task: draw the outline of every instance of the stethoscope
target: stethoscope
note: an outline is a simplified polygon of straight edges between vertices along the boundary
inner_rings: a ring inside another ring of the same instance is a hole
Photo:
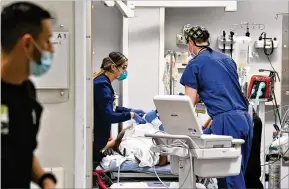
[[[199,54],[207,50],[210,52],[212,52],[212,49],[210,47],[206,46],[207,47],[202,47],[199,51],[195,57],[194,55],[194,59],[193,57],[194,60],[197,56],[201,55]]]

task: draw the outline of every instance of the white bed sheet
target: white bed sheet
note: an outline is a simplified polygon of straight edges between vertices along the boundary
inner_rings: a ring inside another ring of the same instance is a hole
[[[136,160],[127,160],[121,164],[120,168],[120,172],[131,172],[148,173],[155,174],[154,169],[153,167],[140,167],[137,162]],[[118,171],[117,160],[111,160],[110,164],[109,165],[101,163],[101,165],[104,169],[105,172],[116,172]],[[166,165],[164,166],[155,166],[155,169],[158,174],[163,175],[172,175],[171,171],[170,170],[170,165]]]

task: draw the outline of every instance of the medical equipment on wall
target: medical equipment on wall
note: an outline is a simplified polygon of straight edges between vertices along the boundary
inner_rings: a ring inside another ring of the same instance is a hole
[[[122,1],[117,0],[115,1],[103,1],[101,2],[105,4],[104,5],[108,7],[112,7],[116,6],[116,7],[121,13],[125,18],[130,18],[134,17],[135,13],[134,15],[134,8],[132,7],[130,7]]]
[[[255,42],[254,46],[256,49],[273,49],[278,47],[279,43],[277,40],[277,39],[275,36],[272,40],[272,38],[266,38],[266,34],[264,34],[264,38],[260,36],[258,40]],[[270,50],[272,51],[274,50]]]
[[[179,45],[187,45],[187,42],[184,34],[192,27],[191,24],[187,24],[185,25],[184,25],[182,30],[181,33],[177,34],[176,35],[176,44]]]
[[[230,51],[230,56],[232,57],[233,50],[235,49],[235,43],[236,45],[235,37],[235,33],[232,31],[227,35],[225,31],[223,31],[222,36],[221,34],[218,38],[218,48],[221,49],[224,54],[225,54],[227,49],[228,50]]]
[[[175,63],[177,68],[185,68],[187,65],[189,61],[189,53],[187,52],[176,52],[175,55],[176,62]]]
[[[178,70],[176,66],[176,62],[175,53],[172,51],[170,50],[169,49],[165,55],[165,65],[163,79],[164,89],[165,94],[170,94],[170,95],[174,94],[174,90],[175,84],[178,78]]]
[[[238,71],[239,79],[240,84],[242,88],[242,92],[245,94],[247,94],[247,86],[246,84],[247,80],[247,76],[250,69],[249,65],[250,61],[250,58],[252,58],[252,54],[250,45],[251,41],[251,38],[246,36],[238,36],[234,38],[236,42],[235,45],[235,49],[232,54],[232,57],[235,62],[236,62]]]
[[[275,48],[277,48],[279,42],[278,42],[276,37],[272,38],[267,37],[267,36],[266,32],[262,32],[260,36],[258,41],[256,41],[254,46],[255,46],[256,49],[263,49],[265,55],[266,55],[271,67],[275,72],[275,70],[270,59],[270,57],[273,53]],[[278,77],[279,79],[279,76]]]
[[[244,29],[242,28],[246,27],[246,31],[245,36],[250,37],[250,29],[253,29],[258,28],[259,30],[263,30],[265,29],[265,25],[263,24],[254,23],[246,22],[242,22],[239,24],[233,24],[233,28],[232,26],[231,30],[234,31],[238,28]]]
[[[176,37],[176,44],[179,45],[186,45],[187,43],[185,38],[184,35],[180,34],[177,34]]]

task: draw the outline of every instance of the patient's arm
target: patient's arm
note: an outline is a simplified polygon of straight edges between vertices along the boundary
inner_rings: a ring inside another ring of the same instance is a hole
[[[111,148],[116,149],[118,149],[121,142],[127,129],[129,129],[132,127],[128,127],[124,129],[118,134],[118,135],[116,139],[115,139],[113,144],[115,145]],[[166,165],[168,161],[167,158],[167,156],[164,156],[160,155],[159,164],[161,166]],[[161,144],[162,142],[158,140],[156,140],[156,144]],[[139,164],[140,162],[140,161],[136,156],[135,159],[136,159]]]
[[[104,148],[104,149],[108,149],[110,148],[114,149],[118,149],[119,146],[121,142],[123,137],[124,137],[125,131],[130,128],[132,127],[128,127],[124,129],[118,134],[118,135],[116,139],[110,140],[112,141],[107,142],[107,144]]]
[[[164,156],[160,155],[159,164],[159,166],[163,166],[167,164],[168,163],[168,159],[167,156]]]
[[[115,145],[114,148],[118,148],[123,138],[126,131],[127,130],[131,128],[131,127],[132,126],[128,127],[122,130],[118,135],[115,141]]]
[[[160,155],[159,162],[159,166],[163,166],[167,164],[168,163],[168,159],[166,155]],[[164,143],[161,139],[157,138],[154,139],[154,140],[157,146],[158,145],[164,145]]]
[[[210,127],[212,123],[212,120],[209,116],[209,119],[204,123],[203,128],[209,128]]]

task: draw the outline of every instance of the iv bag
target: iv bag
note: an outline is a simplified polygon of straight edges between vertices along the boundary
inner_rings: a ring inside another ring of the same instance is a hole
[[[239,67],[243,67],[241,68],[248,66],[249,62],[250,62],[251,52],[250,41],[251,43],[251,38],[246,36],[239,36],[235,38],[236,42],[236,46],[235,50],[233,54],[233,58],[238,66]]]

